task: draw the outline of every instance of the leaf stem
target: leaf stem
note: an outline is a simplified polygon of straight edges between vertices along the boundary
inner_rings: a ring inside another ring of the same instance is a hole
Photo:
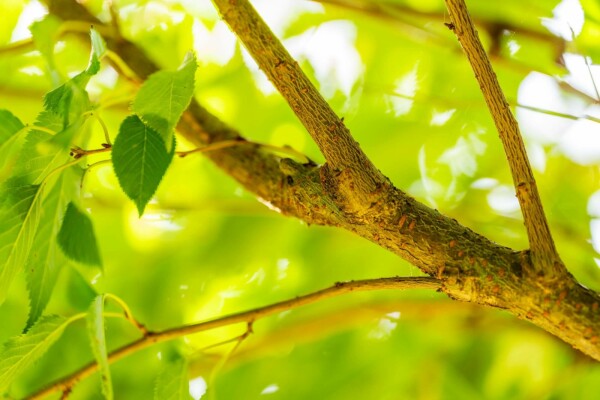
[[[139,322],[134,318],[132,313],[126,302],[117,296],[111,293],[105,293],[105,299],[109,299],[117,303],[122,310],[124,315],[127,320],[139,330],[141,331],[144,336],[148,333],[148,331],[143,324]]]
[[[101,148],[95,149],[91,149],[89,150],[83,149],[77,146],[71,148],[70,155],[74,157],[77,160],[81,158],[89,155],[102,153],[106,152],[110,152],[112,149],[112,145],[108,144],[106,144],[106,146]]]
[[[110,146],[112,146],[108,129],[105,123],[98,113],[97,112],[92,115],[98,120],[98,121],[102,127],[105,138],[105,143]]]

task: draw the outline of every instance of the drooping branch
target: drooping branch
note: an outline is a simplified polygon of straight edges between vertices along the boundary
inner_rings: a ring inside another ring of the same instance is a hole
[[[266,317],[333,297],[353,292],[384,290],[428,289],[437,291],[442,284],[437,279],[426,277],[393,277],[345,282],[339,282],[328,288],[302,296],[263,307],[225,316],[207,321],[157,332],[148,331],[143,337],[110,353],[108,357],[109,363],[113,363],[140,350],[156,344],[193,334],[226,326],[242,323],[250,323]],[[28,400],[40,399],[58,391],[69,392],[76,383],[94,373],[98,369],[97,362],[93,362],[70,375],[27,397]]]
[[[564,273],[564,267],[557,252],[543,208],[533,173],[526,152],[524,143],[516,120],[512,113],[487,55],[475,29],[464,0],[446,0],[447,6],[451,20],[449,27],[453,30],[462,46],[470,63],[492,116],[504,148],[510,168],[518,199],[520,204],[529,241],[533,269],[537,275],[558,276]]]
[[[247,189],[279,209],[284,214],[312,223],[343,228],[371,241],[405,259],[428,274],[436,276],[443,281],[442,290],[453,298],[506,309],[520,318],[528,320],[594,358],[600,360],[600,322],[599,314],[600,295],[580,285],[566,271],[560,278],[553,281],[534,279],[522,273],[530,267],[526,254],[496,244],[438,212],[420,203],[390,185],[381,194],[381,198],[360,215],[346,210],[343,198],[336,197],[335,188],[328,184],[330,174],[313,165],[296,164],[288,160],[282,160],[253,146],[239,146],[206,153],[208,158]],[[244,140],[236,130],[217,118],[193,100],[178,126],[179,133],[198,146],[225,140]],[[118,40],[107,38],[107,45],[121,57],[141,79],[158,69],[138,47],[122,38]],[[78,19],[100,24],[82,5],[73,0],[45,0],[53,14],[61,18]]]

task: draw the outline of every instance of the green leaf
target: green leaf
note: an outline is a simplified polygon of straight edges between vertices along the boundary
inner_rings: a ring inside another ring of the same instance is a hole
[[[0,182],[5,181],[10,175],[15,165],[15,160],[17,159],[19,152],[24,140],[24,126],[22,122],[8,110],[0,109]]]
[[[90,59],[85,70],[44,96],[44,106],[46,110],[60,116],[62,120],[62,129],[65,129],[75,121],[80,118],[83,113],[91,109],[88,93],[85,89],[91,77],[98,73],[100,66],[100,60],[106,51],[106,46],[100,35],[92,28],[90,32],[90,36],[92,45]]]
[[[86,213],[79,210],[73,202],[69,202],[64,217],[61,228],[58,234],[58,243],[65,255],[71,259],[78,262],[89,265],[101,266],[101,261],[93,228],[92,221]]]
[[[62,129],[62,120],[59,115],[47,110],[43,110],[37,115],[36,120],[34,124],[36,126],[47,128],[55,132],[60,132]]]
[[[92,350],[98,365],[101,376],[101,380],[102,392],[107,400],[113,400],[113,391],[109,365],[107,355],[107,349],[104,322],[104,295],[98,295],[91,304],[87,318],[87,327]]]
[[[4,109],[0,109],[0,146],[4,145],[12,136],[21,130],[24,126],[22,122],[13,114],[9,111]]]
[[[0,393],[5,392],[17,376],[24,372],[30,365],[41,357],[60,337],[72,319],[67,319],[56,315],[43,317],[26,333],[9,339],[4,345],[0,355]]]
[[[62,121],[62,129],[66,128],[80,116],[85,112],[91,109],[88,93],[85,89],[91,76],[86,70],[45,95],[44,98],[44,108],[48,111],[60,116]]]
[[[177,71],[160,71],[153,74],[146,80],[140,89],[132,105],[133,111],[148,125],[158,132],[163,139],[165,145],[169,151],[172,143],[173,131],[182,114],[189,104],[194,92],[194,82],[197,65],[195,56],[190,51]]]
[[[192,398],[189,393],[189,383],[187,363],[185,359],[178,357],[177,359],[168,361],[157,378],[155,387],[154,396],[154,400],[188,400]]]
[[[91,55],[91,59],[88,67],[86,71],[92,75],[96,74],[99,70],[100,66],[99,62],[105,54],[107,49],[106,44],[104,40],[98,32],[92,27],[90,31],[90,37],[92,46]]]
[[[49,142],[53,149],[56,154],[64,154],[59,150],[64,150],[70,147],[72,141],[75,135],[80,132],[86,120],[85,116],[79,115],[78,118],[71,123],[67,127],[55,134]]]
[[[62,252],[58,250],[57,238],[66,205],[73,194],[69,187],[73,185],[74,179],[65,171],[59,178],[42,203],[42,208],[40,221],[26,265],[27,286],[30,303],[30,310],[26,327],[33,325],[43,312],[49,300],[58,275],[66,260]]]
[[[65,298],[69,306],[78,311],[85,312],[89,309],[89,306],[95,297],[99,294],[95,289],[91,281],[90,277],[83,275],[92,275],[93,272],[96,276],[98,271],[89,271],[79,268],[75,265],[71,265],[71,268],[66,268],[63,274],[65,281],[65,291],[67,292]]]
[[[135,202],[140,216],[143,214],[145,207],[154,194],[174,155],[174,144],[171,145],[171,151],[167,152],[162,140],[157,132],[145,124],[136,116],[129,116],[122,123],[112,151],[113,166],[121,187],[128,197]],[[175,138],[170,138],[173,143]]]
[[[15,170],[15,175],[25,182],[39,184],[47,174],[65,162],[68,158],[68,153],[59,151],[52,143],[54,136],[42,131],[34,130],[28,133],[20,153]]]
[[[18,179],[11,178],[0,187],[0,305],[4,302],[13,279],[24,265],[31,249],[40,217],[39,186],[24,184]]]

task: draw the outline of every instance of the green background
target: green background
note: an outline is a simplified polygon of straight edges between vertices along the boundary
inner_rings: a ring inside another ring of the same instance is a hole
[[[189,356],[190,378],[203,377],[213,398],[224,399],[564,399],[594,399],[600,391],[600,366],[548,334],[505,313],[450,301],[443,295],[429,291],[354,293],[258,321],[251,336],[222,364],[232,345],[201,349],[243,333],[244,326],[226,327],[141,351],[111,366],[116,399],[151,399],[162,362],[178,352]],[[155,331],[257,307],[327,287],[338,281],[393,276],[419,276],[418,269],[371,243],[340,230],[308,225],[270,210],[200,155],[175,157],[146,213],[139,219],[135,205],[123,193],[109,163],[89,169],[81,190],[81,202],[91,213],[105,271],[72,263],[62,269],[46,312],[68,316],[87,309],[96,293],[112,292],[126,301],[137,319]],[[284,6],[261,2],[262,9],[289,8],[289,19],[276,32],[282,38],[309,37],[337,20],[354,30],[356,38],[339,36],[339,45],[349,52],[324,79],[308,57],[300,58],[300,63],[346,123],[369,157],[399,188],[501,244],[520,249],[527,247],[519,211],[493,208],[491,200],[513,187],[501,145],[469,66],[452,33],[442,23],[449,20],[440,0],[370,2],[347,0],[344,8],[299,0],[282,2]],[[140,46],[163,68],[176,69],[191,48],[199,58],[195,97],[250,140],[294,147],[320,163],[324,159],[279,94],[263,94],[236,43],[232,57],[222,65],[212,61],[210,43],[193,36],[193,28],[222,29],[211,3],[202,1],[114,1],[122,34]],[[581,1],[585,19],[581,33],[562,48],[541,22],[553,16],[556,0],[513,0],[500,2],[468,1],[476,21],[513,27],[502,34],[493,60],[499,80],[512,106],[518,103],[523,80],[536,70],[559,83],[571,73],[555,61],[562,51],[588,57],[593,64],[600,62],[600,6],[593,0]],[[589,200],[599,188],[600,159],[581,165],[565,154],[558,141],[523,131],[529,151],[545,161],[534,170],[558,249],[569,270],[586,286],[600,291],[600,272],[595,260],[600,258],[591,243]],[[42,96],[54,86],[39,52],[0,52],[0,108],[8,108],[23,121],[31,124],[42,109]],[[13,385],[11,393],[19,398],[93,360],[83,323],[76,323],[42,359]],[[0,342],[21,332],[27,318],[28,304],[24,278],[20,276],[0,310]],[[136,87],[113,73],[105,62],[89,87],[92,101],[100,103],[132,97]],[[57,69],[63,77],[86,68],[90,46],[66,34],[54,47]],[[38,3],[4,1],[0,3],[0,46],[10,43],[15,28]],[[136,330],[123,321],[108,320],[108,348],[115,348],[137,338]],[[598,101],[563,86],[559,93],[562,103],[589,114]],[[129,110],[127,101],[101,111],[113,138]],[[97,374],[74,387],[72,399],[101,399]],[[338,83],[340,71],[359,56],[361,72],[346,92]],[[106,21],[110,14],[100,0],[91,0],[84,4]],[[103,138],[100,125],[90,122],[90,147],[97,147]],[[542,113],[549,123],[575,124],[582,121]],[[377,3],[380,7],[370,14],[351,7]],[[451,111],[450,119],[441,124],[431,123],[435,115]],[[489,47],[494,40],[482,24],[478,30]],[[89,157],[89,164],[108,158],[106,154]],[[193,148],[179,137],[177,150]],[[311,42],[304,42],[303,54],[310,51]],[[404,113],[393,104],[404,101]],[[511,41],[520,47],[511,55]],[[600,135],[597,122],[590,125]]]

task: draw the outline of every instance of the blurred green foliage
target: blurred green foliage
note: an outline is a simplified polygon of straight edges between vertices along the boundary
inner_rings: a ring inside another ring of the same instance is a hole
[[[207,384],[206,399],[360,399],[594,399],[600,391],[600,367],[544,332],[499,311],[453,303],[438,293],[418,291],[351,294],[256,322],[253,334],[231,355],[232,343],[203,352],[203,348],[244,333],[244,326],[222,328],[143,350],[110,366],[116,399],[147,399],[153,396],[155,382],[168,361],[183,353],[188,357],[192,394],[196,399]],[[363,0],[311,2],[290,0],[255,4],[346,123],[371,159],[398,187],[501,244],[520,249],[528,246],[501,145],[469,66],[452,33],[442,23],[448,20],[442,1],[402,0],[379,2]],[[70,316],[86,311],[97,293],[113,293],[126,301],[136,318],[150,329],[165,329],[276,302],[351,279],[419,275],[419,270],[376,246],[341,230],[311,226],[281,216],[265,207],[200,155],[174,159],[142,218],[121,189],[110,164],[97,164],[84,174],[79,203],[91,212],[104,272],[71,262],[60,273],[46,313]],[[558,121],[566,127],[557,140],[523,130],[556,243],[569,270],[585,285],[600,291],[600,273],[592,228],[596,215],[591,197],[600,187],[600,151],[590,162],[580,163],[566,151],[569,133],[585,114],[600,117],[591,79],[599,75],[600,8],[595,0],[564,0],[576,11],[556,19],[557,0],[515,0],[499,2],[472,0],[468,2],[485,43],[492,49],[497,74],[512,107],[517,105],[527,89],[522,82],[534,71],[549,75],[560,87],[559,97],[571,108],[546,110],[573,114],[574,120],[542,114],[551,126]],[[113,0],[122,34],[144,49],[162,68],[174,70],[192,48],[200,63],[196,75],[196,99],[251,140],[291,146],[319,162],[323,157],[280,96],[271,90],[206,0]],[[0,109],[8,109],[24,122],[32,124],[43,107],[42,96],[56,87],[55,77],[70,77],[86,68],[90,45],[67,33],[54,44],[52,64],[38,51],[8,47],[28,37],[28,25],[43,17],[44,7],[36,1],[0,1],[0,97]],[[17,399],[93,360],[83,322],[73,324],[41,360],[14,383],[11,393]],[[108,106],[99,111],[113,139],[137,88],[105,62],[88,87],[92,103]],[[18,277],[0,311],[0,342],[20,333],[27,322],[29,304],[24,276]],[[108,319],[107,344],[110,350],[136,339],[138,333],[124,321]],[[101,399],[98,374],[74,386],[71,399]],[[591,72],[587,77],[559,62],[563,51],[589,58]],[[88,123],[89,139],[80,146],[98,147],[105,135],[99,123]],[[100,0],[82,2],[105,22],[112,16],[106,2]],[[564,40],[543,25],[548,19],[571,28],[577,35]],[[327,38],[331,55],[327,60],[318,45]],[[88,165],[110,158],[105,153],[88,157]],[[371,13],[358,10],[364,4],[378,4]],[[177,150],[192,149],[184,140],[178,139]],[[600,136],[598,121],[590,124],[592,133]],[[581,9],[582,26],[575,26],[577,12]]]

